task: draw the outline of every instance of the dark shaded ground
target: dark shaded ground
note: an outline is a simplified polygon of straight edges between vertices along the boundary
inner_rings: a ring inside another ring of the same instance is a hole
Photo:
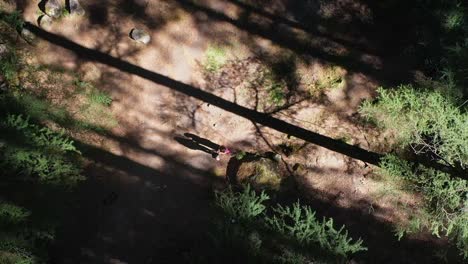
[[[151,168],[131,160],[85,144],[80,144],[85,156],[94,161],[86,168],[87,181],[79,190],[77,203],[72,207],[64,230],[60,234],[54,251],[55,263],[166,263],[183,262],[183,253],[189,251],[192,246],[209,228],[209,220],[212,214],[209,204],[211,198],[210,185],[213,181],[208,174],[176,161],[172,162],[173,157],[163,157],[167,160],[166,167],[163,171]],[[199,185],[187,179],[188,175],[198,178]],[[115,221],[119,222],[120,229],[116,231],[112,227]]]

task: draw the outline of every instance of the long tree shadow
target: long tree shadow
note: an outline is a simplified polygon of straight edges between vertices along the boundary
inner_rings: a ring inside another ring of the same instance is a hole
[[[346,46],[347,47],[362,51],[368,53],[376,53],[376,50],[372,47],[366,46],[362,44],[351,41],[345,38],[334,35],[319,29],[320,23],[302,23],[295,20],[292,20],[285,17],[265,10],[258,7],[245,2],[246,1],[232,0],[227,0],[245,10],[244,12],[257,14],[269,19],[276,25],[284,25],[288,26],[292,28],[303,30],[315,36],[323,37]],[[300,2],[298,9],[304,11]],[[314,16],[310,16],[315,20],[321,19]],[[292,4],[296,4],[299,0]]]
[[[40,37],[55,45],[60,46],[74,52],[78,56],[82,59],[93,61],[107,65],[128,73],[133,74],[184,94],[211,104],[229,112],[243,117],[254,122],[267,126],[279,131],[310,142],[329,149],[372,164],[378,164],[381,154],[371,152],[355,146],[336,140],[288,123],[282,120],[272,117],[267,114],[246,108],[187,84],[172,79],[166,76],[151,71],[101,52],[87,48],[63,37],[43,30],[27,22],[26,27]]]
[[[74,52],[77,56],[83,59],[100,63],[113,67],[121,71],[135,75],[189,96],[218,107],[224,110],[245,118],[253,122],[269,127],[278,131],[304,140],[328,149],[371,164],[378,165],[381,158],[382,154],[369,151],[361,148],[308,130],[271,116],[239,105],[207,92],[192,86],[151,71],[101,52],[87,48],[63,37],[43,30],[29,23],[25,23],[25,27],[38,36],[51,43]],[[454,176],[464,177],[462,172],[455,171],[451,168],[442,164],[424,160],[419,160],[419,162],[437,169],[449,172],[453,172]]]

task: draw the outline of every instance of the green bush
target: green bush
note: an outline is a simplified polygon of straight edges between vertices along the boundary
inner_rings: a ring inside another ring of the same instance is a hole
[[[18,114],[3,114],[0,124],[0,173],[2,184],[21,194],[21,200],[29,210],[15,205],[14,199],[10,202],[0,202],[0,263],[47,263],[47,247],[54,238],[55,229],[64,209],[63,200],[70,196],[69,188],[74,186],[83,179],[78,158],[80,153],[69,138],[65,136],[63,132],[57,132],[41,125],[32,123],[28,118]]]
[[[4,13],[3,10],[0,9],[0,20],[1,20],[5,21],[8,25],[14,29],[19,32],[23,29],[25,23],[20,12],[16,11],[15,11],[11,13]]]
[[[399,226],[397,234],[400,239],[406,233],[414,233],[425,229],[430,230],[435,236],[445,235],[452,239],[456,244],[465,258],[468,258],[468,184],[466,180],[458,178],[452,178],[448,174],[405,161],[393,155],[387,155],[382,160],[380,164],[380,173],[384,173],[392,177],[403,178],[406,182],[405,188],[422,193],[424,196],[425,206],[422,213],[418,215],[406,226]]]
[[[10,237],[6,237],[0,234],[0,263],[5,264],[33,264],[38,263],[36,259],[30,252],[30,250],[26,244],[28,244],[23,240],[18,238]]]
[[[4,226],[17,225],[25,222],[28,217],[29,217],[30,213],[25,209],[17,206],[13,204],[0,201],[0,226]]]
[[[274,105],[278,106],[282,106],[284,103],[286,99],[286,95],[284,91],[283,90],[283,84],[280,83],[275,81],[271,81],[273,82],[268,86],[269,99]]]
[[[433,79],[444,79],[446,71],[452,73],[451,83],[454,89],[460,94],[468,95],[466,87],[468,79],[466,77],[466,71],[468,64],[468,45],[467,6],[466,1],[450,0],[418,0],[417,9],[413,11],[418,18],[414,18],[416,28],[415,33],[416,39],[413,48],[418,53],[421,60],[425,65],[425,73]]]
[[[258,195],[248,186],[240,192],[235,192],[230,188],[216,193],[215,200],[216,204],[228,218],[217,225],[217,233],[212,236],[218,245],[229,245],[229,248],[236,248],[249,256],[258,258],[256,263],[299,263],[303,260],[308,259],[344,259],[350,255],[367,249],[362,246],[362,240],[353,241],[343,226],[337,230],[334,226],[333,219],[319,221],[315,218],[315,214],[309,206],[301,206],[298,202],[290,207],[278,205],[272,207],[262,204],[270,198],[263,192]],[[280,252],[271,252],[272,248],[277,248]]]
[[[213,46],[209,46],[205,53],[205,59],[202,64],[205,70],[211,73],[217,72],[218,71],[224,66],[227,61],[227,56],[225,48],[224,48],[220,46],[212,45]]]
[[[2,58],[0,61],[0,74],[3,75],[10,85],[11,85],[15,84],[19,68],[19,59],[17,56],[15,51],[10,50],[10,51],[3,55],[2,54]]]
[[[20,207],[8,202],[0,201],[0,263],[10,263],[14,264],[21,263],[27,264],[32,263],[36,263],[34,257],[31,252],[31,242],[23,238],[23,228],[28,224],[27,221],[31,214],[29,211],[24,208]]]
[[[4,173],[11,173],[23,176],[24,179],[33,179],[36,177],[41,181],[72,186],[84,178],[80,174],[79,166],[73,160],[73,154],[79,154],[72,141],[65,136],[62,132],[55,132],[45,127],[41,127],[30,123],[29,119],[25,118],[21,115],[7,115],[6,119],[0,123],[0,127],[5,133],[0,136],[3,143],[1,156],[0,167],[4,169]]]
[[[443,16],[443,27],[449,31],[458,29],[462,27],[465,23],[464,18],[465,20],[465,16],[464,12],[460,6],[457,6],[452,9],[446,12]]]
[[[96,90],[92,90],[88,95],[89,100],[91,103],[100,104],[106,106],[110,106],[113,100],[112,99],[107,93],[100,91]]]
[[[264,212],[266,208],[263,202],[269,200],[268,195],[263,192],[258,196],[255,191],[251,189],[250,185],[248,185],[242,192],[238,193],[235,192],[230,188],[222,192],[215,192],[215,201],[216,205],[224,211],[228,215],[237,220],[244,221],[251,221]]]
[[[388,90],[381,88],[378,89],[378,98],[377,102],[365,101],[360,109],[360,113],[365,117],[372,120],[381,127],[394,130],[398,140],[399,145],[403,148],[409,145],[416,154],[429,155],[450,166],[460,166],[465,169],[468,164],[468,114],[460,110],[453,102],[449,96],[440,92],[416,89],[411,86],[405,85],[393,90]]]
[[[332,218],[320,221],[316,219],[315,214],[309,206],[301,206],[298,202],[289,207],[284,207],[280,205],[272,209],[275,214],[271,217],[267,217],[265,220],[270,230],[277,232],[286,237],[298,242],[302,245],[307,245],[312,246],[316,243],[322,249],[335,255],[345,257],[354,253],[367,250],[362,244],[361,238],[354,242],[348,237],[348,233],[343,225],[340,229],[335,229]]]

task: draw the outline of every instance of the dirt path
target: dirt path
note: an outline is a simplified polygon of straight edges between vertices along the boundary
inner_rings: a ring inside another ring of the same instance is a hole
[[[126,65],[123,61],[200,89],[249,109],[267,112],[253,99],[260,95],[240,86],[242,82],[233,78],[252,69],[247,66],[232,74],[226,69],[209,80],[201,71],[206,49],[213,45],[229,46],[229,59],[242,61],[257,57],[261,64],[268,64],[268,59],[282,53],[286,46],[295,53],[298,70],[313,78],[328,62],[338,64],[346,71],[344,88],[331,90],[323,94],[320,100],[297,100],[307,93],[305,80],[300,80],[287,105],[271,114],[276,119],[325,136],[350,146],[378,152],[386,149],[381,139],[385,136],[355,122],[357,107],[363,99],[371,97],[376,86],[381,83],[383,59],[373,53],[370,41],[356,36],[356,28],[332,35],[317,31],[312,34],[286,19],[281,26],[269,15],[250,9],[236,1],[206,1],[205,5],[185,1],[82,1],[87,14],[83,17],[66,17],[55,23],[49,31],[56,35],[62,36],[82,47],[112,56],[116,61],[109,64],[94,62],[66,43],[43,40],[35,47],[38,61],[43,64],[60,66],[82,74],[84,80],[95,83],[99,88],[110,93],[113,99],[112,110],[118,118],[119,124],[100,146],[84,146],[84,154],[95,161],[86,171],[89,179],[80,190],[82,199],[64,230],[61,243],[57,248],[57,263],[177,263],[190,248],[209,227],[211,189],[224,183],[226,160],[217,162],[206,153],[189,149],[173,139],[187,131],[217,143],[250,151],[280,151],[280,144],[301,146],[294,156],[283,155],[283,160],[290,169],[297,163],[303,165],[295,174],[311,202],[315,201],[323,214],[337,217],[338,222],[348,224],[355,236],[364,236],[371,250],[378,250],[381,245],[372,243],[391,236],[388,223],[404,216],[394,210],[393,201],[375,198],[375,192],[384,184],[370,177],[370,165],[335,152],[256,124],[250,120],[167,87],[131,73],[119,70],[115,65]],[[369,263],[376,261],[387,263],[414,263],[408,251],[425,248],[428,244],[411,241],[407,243],[393,243],[386,252],[374,252]],[[146,29],[152,38],[149,45],[140,44],[127,37],[133,27]],[[366,6],[355,4],[351,10],[326,5],[319,12],[360,12],[367,15]],[[35,23],[37,6],[33,3],[23,5],[26,20]],[[366,221],[373,229],[366,230],[360,221]]]

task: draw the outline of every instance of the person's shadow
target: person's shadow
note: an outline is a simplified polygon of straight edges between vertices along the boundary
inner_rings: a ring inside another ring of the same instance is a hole
[[[205,152],[215,157],[219,154],[217,152],[220,147],[221,146],[209,140],[190,133],[184,133],[184,136],[177,136],[173,138],[179,143],[187,147],[188,148],[195,150],[200,150]]]

